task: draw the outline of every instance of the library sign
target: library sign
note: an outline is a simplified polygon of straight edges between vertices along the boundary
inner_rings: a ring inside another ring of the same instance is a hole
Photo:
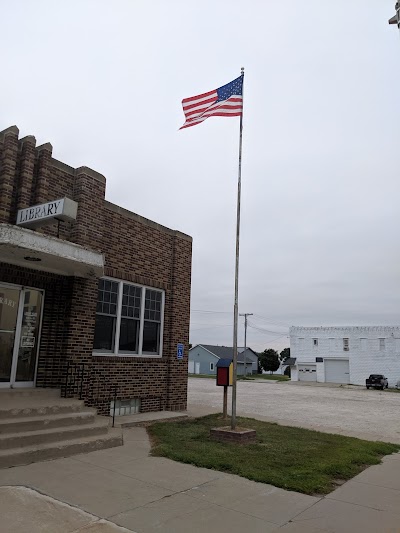
[[[75,221],[77,217],[77,212],[78,204],[74,201],[68,198],[63,198],[57,200],[19,210],[18,209],[16,225],[31,227],[37,227],[57,221]]]

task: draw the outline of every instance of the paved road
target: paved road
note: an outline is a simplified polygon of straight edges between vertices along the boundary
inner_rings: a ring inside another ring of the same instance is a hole
[[[388,392],[336,386],[322,386],[288,382],[259,381],[238,382],[237,397],[237,414],[280,423],[284,425],[290,425],[363,438],[369,440],[380,440],[389,442],[400,443],[400,393],[392,393]],[[222,387],[216,387],[214,379],[189,378],[189,411],[195,415],[222,411]],[[228,405],[230,410],[231,397],[229,393]]]

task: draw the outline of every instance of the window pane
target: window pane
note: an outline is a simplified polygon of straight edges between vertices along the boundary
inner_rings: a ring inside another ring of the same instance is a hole
[[[99,281],[98,300],[97,307],[97,311],[107,314],[116,315],[116,306],[118,294],[118,283],[113,281],[101,279]]]
[[[122,317],[130,317],[139,318],[140,316],[141,295],[142,291],[141,287],[130,285],[124,284],[123,289],[123,298]]]
[[[133,352],[137,353],[138,349],[139,325],[139,321],[126,318],[121,318],[120,334],[119,347],[119,352]]]
[[[113,316],[96,315],[95,331],[94,342],[94,349],[97,350],[107,352],[114,352],[115,321],[117,320]]]
[[[157,291],[146,289],[145,308],[145,320],[155,320],[160,321],[161,313],[161,292]]]
[[[160,323],[155,322],[144,321],[143,338],[143,345],[142,349],[143,353],[152,354],[159,354]]]

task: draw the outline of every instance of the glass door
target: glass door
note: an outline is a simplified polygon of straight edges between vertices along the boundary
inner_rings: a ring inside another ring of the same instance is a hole
[[[16,355],[16,365],[14,377],[15,386],[25,383],[33,385],[35,378],[37,356],[39,344],[40,323],[42,304],[42,293],[34,289],[23,289],[21,305],[21,326],[19,338],[19,344]]]
[[[16,334],[20,294],[21,290],[17,288],[12,288],[0,286],[0,386],[9,386],[11,381],[11,375]]]
[[[21,387],[34,386],[37,362],[43,297],[42,291],[28,288],[19,288],[0,286],[0,387]]]

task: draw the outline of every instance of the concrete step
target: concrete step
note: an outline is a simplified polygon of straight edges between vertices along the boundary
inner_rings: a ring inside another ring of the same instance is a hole
[[[84,405],[83,401],[74,399],[52,398],[39,398],[31,399],[23,397],[16,397],[13,399],[2,400],[0,397],[0,419],[20,417],[24,418],[32,416],[32,417],[52,415],[66,413],[76,413],[88,409]]]
[[[61,393],[60,389],[42,388],[4,388],[0,388],[0,405],[3,400],[8,398],[13,399],[17,397],[22,398],[61,398]]]
[[[93,423],[85,425],[69,426],[65,427],[15,433],[4,434],[0,435],[0,450],[8,450],[23,447],[40,445],[44,443],[50,443],[88,437],[96,435],[103,435],[107,433],[109,422],[107,418],[98,417]]]
[[[69,413],[55,414],[47,416],[34,416],[22,417],[18,416],[8,418],[0,419],[0,435],[8,433],[14,433],[30,431],[35,431],[43,429],[47,429],[93,423],[96,417],[96,410],[87,407],[85,411],[81,411]]]
[[[19,448],[15,448],[11,450],[0,450],[0,468],[4,468],[28,464],[34,462],[66,457],[76,454],[90,452],[122,445],[123,443],[121,429],[110,429],[106,435],[97,435],[89,437],[57,442]]]

